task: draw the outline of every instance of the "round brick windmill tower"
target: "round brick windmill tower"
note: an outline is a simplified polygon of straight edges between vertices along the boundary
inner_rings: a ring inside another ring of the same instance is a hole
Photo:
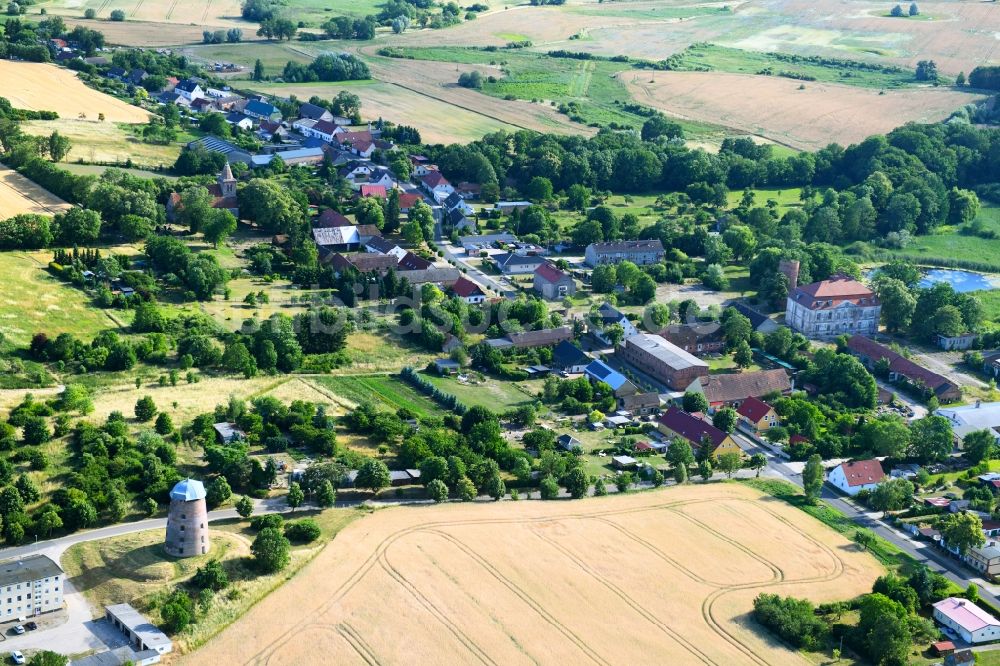
[[[176,484],[169,495],[171,499],[166,528],[165,550],[170,555],[178,557],[188,557],[208,553],[211,545],[209,537],[205,487],[201,481],[186,479]]]

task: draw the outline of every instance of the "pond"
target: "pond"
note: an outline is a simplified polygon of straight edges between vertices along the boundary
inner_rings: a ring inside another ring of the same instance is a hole
[[[945,282],[950,284],[956,292],[963,293],[980,290],[991,290],[1000,286],[1000,279],[979,273],[961,270],[949,269],[928,269],[917,286],[924,287],[929,287],[935,284]]]

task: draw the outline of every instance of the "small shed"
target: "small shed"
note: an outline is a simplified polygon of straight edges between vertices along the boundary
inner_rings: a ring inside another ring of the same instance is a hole
[[[556,439],[557,446],[565,451],[573,453],[582,452],[583,448],[582,443],[570,434],[563,434]]]
[[[453,360],[446,358],[441,358],[433,361],[434,367],[438,374],[443,375],[449,375],[458,373],[461,367],[459,363]]]
[[[617,469],[632,469],[636,467],[638,463],[638,461],[630,456],[621,455],[623,456],[616,456],[612,457],[612,464]]]
[[[242,441],[246,437],[245,433],[236,427],[234,423],[223,422],[212,425],[221,443],[226,444],[238,441]]]

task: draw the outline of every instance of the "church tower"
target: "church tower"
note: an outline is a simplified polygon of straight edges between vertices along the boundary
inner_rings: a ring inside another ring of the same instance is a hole
[[[235,197],[237,193],[236,188],[237,181],[232,172],[230,165],[227,161],[223,169],[218,178],[218,184],[221,197],[226,198],[231,197]]]

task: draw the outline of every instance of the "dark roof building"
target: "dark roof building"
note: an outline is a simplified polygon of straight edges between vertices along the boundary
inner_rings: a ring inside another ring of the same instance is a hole
[[[553,348],[552,355],[551,366],[557,369],[578,372],[582,371],[585,366],[592,360],[581,348],[573,344],[568,340],[562,340]]]
[[[658,427],[662,432],[680,437],[685,440],[696,450],[707,444],[715,454],[720,452],[720,448],[725,450],[734,449],[739,452],[739,448],[728,434],[706,421],[682,410],[672,405],[657,418]]]
[[[45,555],[30,555],[21,559],[7,561],[0,564],[0,586],[10,585],[44,579],[62,575],[63,571],[57,563]]]
[[[689,353],[696,355],[715,353],[722,351],[724,347],[724,342],[721,325],[715,321],[680,324],[673,324],[663,329],[659,334],[664,339]]]
[[[904,380],[916,388],[924,387],[942,402],[950,402],[962,399],[960,387],[945,377],[925,368],[895,351],[864,336],[855,335],[848,338],[847,348],[871,370],[883,359],[889,364],[890,380]]]
[[[791,383],[785,371],[780,368],[753,372],[717,374],[699,379],[698,384],[691,390],[701,390],[712,407],[728,405],[737,406],[749,397],[760,398],[772,394],[788,394],[791,390]]]

